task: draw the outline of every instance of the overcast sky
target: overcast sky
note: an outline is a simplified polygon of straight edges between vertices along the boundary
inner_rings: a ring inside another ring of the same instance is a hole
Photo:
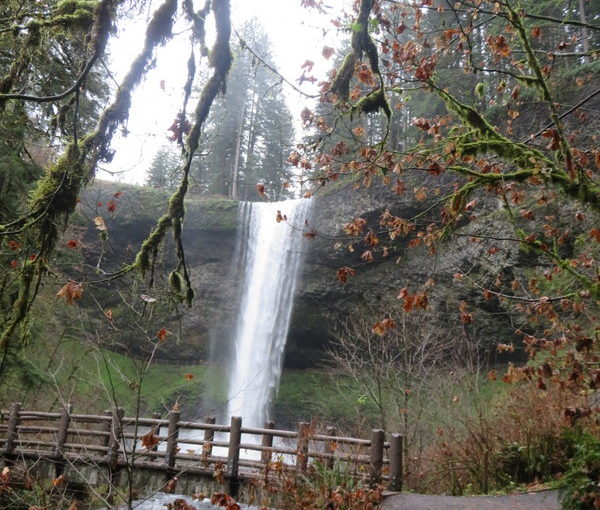
[[[117,150],[113,163],[100,167],[111,171],[112,175],[102,170],[98,171],[98,177],[119,180],[124,182],[142,184],[148,167],[159,147],[168,142],[168,129],[181,106],[182,88],[187,72],[186,63],[189,52],[189,33],[183,32],[158,52],[156,66],[136,90],[127,128],[128,137],[116,136],[112,147]],[[233,28],[241,27],[245,21],[254,17],[260,21],[272,43],[274,60],[281,73],[289,80],[295,83],[302,73],[301,65],[308,59],[315,62],[314,76],[323,79],[331,64],[321,54],[324,45],[336,47],[341,36],[330,20],[344,8],[351,4],[351,0],[327,0],[331,12],[325,15],[301,7],[301,0],[231,0]],[[138,19],[126,23],[110,46],[111,60],[110,68],[117,82],[123,77],[142,45],[147,14],[142,14]],[[311,102],[289,87],[284,88],[292,115],[297,119],[304,106],[312,106]],[[316,86],[304,81],[301,87],[307,93],[316,94]],[[297,121],[297,136],[302,135]],[[154,9],[160,3],[152,2]]]

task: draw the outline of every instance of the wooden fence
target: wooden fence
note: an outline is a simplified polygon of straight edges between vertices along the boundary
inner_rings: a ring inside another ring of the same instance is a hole
[[[181,421],[181,413],[174,408],[164,419],[155,414],[153,418],[125,417],[122,409],[107,411],[102,415],[75,414],[69,404],[59,412],[24,411],[20,403],[14,403],[10,409],[0,411],[0,455],[9,461],[19,458],[39,458],[51,460],[56,463],[58,476],[62,465],[79,461],[115,468],[126,464],[161,470],[174,476],[185,471],[213,477],[217,472],[231,483],[282,472],[305,473],[320,467],[343,471],[346,475],[361,478],[371,485],[385,483],[390,490],[402,490],[402,435],[391,434],[387,443],[383,430],[373,429],[370,440],[338,436],[331,426],[318,433],[309,423],[300,422],[296,431],[275,429],[271,421],[262,428],[243,427],[241,417],[232,417],[229,424],[217,424],[213,417],[201,422]]]

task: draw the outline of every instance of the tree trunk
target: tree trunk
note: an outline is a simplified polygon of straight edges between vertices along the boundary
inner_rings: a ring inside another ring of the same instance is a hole
[[[241,151],[242,135],[246,112],[246,108],[245,107],[241,109],[236,137],[234,162],[233,164],[231,178],[231,189],[230,194],[231,198],[238,198],[238,184],[239,168],[241,156]]]
[[[588,31],[586,27],[582,27],[581,33],[582,35],[582,39],[583,51],[586,53],[590,51],[589,40],[589,36]],[[584,4],[584,0],[579,0],[579,15],[581,23],[586,23],[586,17]],[[588,61],[588,56],[584,57],[584,61]]]

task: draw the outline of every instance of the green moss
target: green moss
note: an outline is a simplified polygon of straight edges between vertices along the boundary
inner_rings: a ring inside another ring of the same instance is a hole
[[[391,110],[388,103],[382,88],[380,88],[375,91],[362,98],[356,103],[353,105],[352,110],[362,113],[372,113],[378,111],[381,107],[389,120],[391,117]]]
[[[194,227],[200,230],[209,231],[235,231],[237,224],[239,201],[225,197],[193,197],[186,201],[187,214],[189,219],[194,221]]]
[[[91,12],[97,7],[98,3],[97,1],[81,0],[61,0],[56,3],[55,7],[55,11],[60,14],[72,14],[79,10],[85,10]]]

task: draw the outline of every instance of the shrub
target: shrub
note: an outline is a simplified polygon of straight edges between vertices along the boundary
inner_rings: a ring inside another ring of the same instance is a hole
[[[568,510],[592,510],[600,507],[600,439],[587,431],[574,437],[576,445],[574,454],[569,466],[560,484],[560,501],[563,507]]]

